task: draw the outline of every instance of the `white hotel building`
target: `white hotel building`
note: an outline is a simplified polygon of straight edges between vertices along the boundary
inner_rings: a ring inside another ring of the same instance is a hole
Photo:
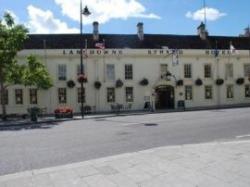
[[[38,90],[20,85],[9,87],[5,98],[8,114],[22,114],[27,113],[27,108],[34,106],[44,108],[46,113],[50,114],[59,106],[71,106],[75,112],[80,112],[80,84],[77,80],[80,64],[80,52],[79,48],[84,47],[84,71],[88,80],[84,85],[84,105],[89,107],[92,112],[110,111],[113,105],[121,104],[123,110],[142,110],[150,104],[155,109],[177,109],[181,101],[185,101],[185,108],[223,107],[241,105],[250,105],[250,37],[248,29],[245,35],[237,37],[208,36],[202,26],[198,28],[198,34],[193,36],[177,35],[165,35],[143,34],[143,23],[137,24],[138,34],[128,35],[99,34],[98,24],[94,23],[93,34],[64,34],[30,35],[22,50],[17,57],[20,63],[24,62],[28,55],[35,54],[46,65],[55,85],[48,90]],[[105,42],[105,49],[96,49],[96,43]]]

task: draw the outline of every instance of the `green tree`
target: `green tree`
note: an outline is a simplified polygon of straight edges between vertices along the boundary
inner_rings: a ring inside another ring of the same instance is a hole
[[[16,25],[13,18],[9,13],[5,13],[2,21],[0,19],[0,94],[2,109],[2,118],[6,120],[6,106],[4,100],[4,94],[8,86],[17,84],[21,84],[27,86],[35,86],[40,89],[49,89],[52,85],[52,81],[46,68],[42,63],[38,61],[36,57],[31,55],[27,57],[27,62],[22,64],[18,63],[16,58],[17,54],[23,47],[24,42],[28,37],[28,29],[21,25]]]

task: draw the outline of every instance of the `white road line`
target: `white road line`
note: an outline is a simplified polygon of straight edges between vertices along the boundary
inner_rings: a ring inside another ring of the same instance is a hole
[[[238,139],[243,138],[250,137],[250,134],[245,135],[237,136],[235,137]]]

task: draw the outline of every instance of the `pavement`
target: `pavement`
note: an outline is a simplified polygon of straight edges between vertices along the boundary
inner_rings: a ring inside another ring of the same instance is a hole
[[[250,187],[250,140],[238,140],[240,141],[218,142],[172,146],[166,146],[140,151],[111,156],[87,161],[54,167],[33,170],[12,174],[0,176],[0,187],[69,187],[73,186],[82,187],[116,187],[120,186],[129,187],[153,187],[166,186],[175,187],[179,186],[192,187],[209,187],[213,186],[240,187]]]

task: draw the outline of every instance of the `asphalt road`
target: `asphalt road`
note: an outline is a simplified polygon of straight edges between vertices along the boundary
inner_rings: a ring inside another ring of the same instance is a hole
[[[8,174],[26,170],[42,168],[60,165],[113,155],[147,149],[154,147],[172,145],[189,144],[205,142],[235,140],[250,138],[250,108],[218,110],[186,112],[153,114],[142,115],[125,116],[64,122],[53,124],[44,124],[35,128],[16,128],[0,130],[0,175]]]

